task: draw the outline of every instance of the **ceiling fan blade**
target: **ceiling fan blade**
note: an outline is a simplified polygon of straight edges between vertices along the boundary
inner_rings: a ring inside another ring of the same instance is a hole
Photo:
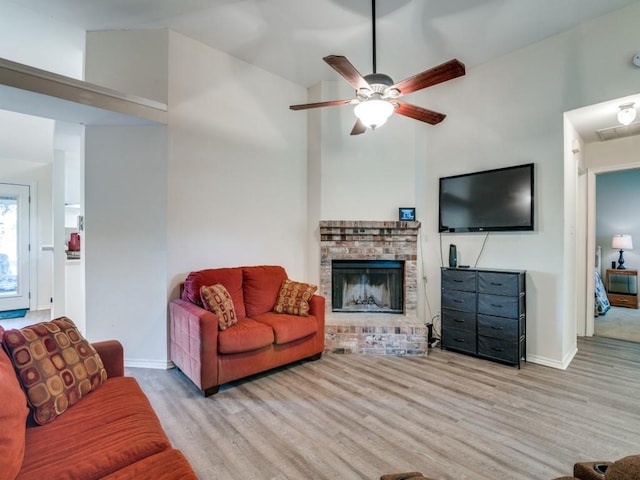
[[[401,81],[390,87],[386,90],[396,89],[400,92],[399,96],[405,95],[464,75],[465,73],[465,65],[456,59],[454,59],[439,65]]]
[[[352,103],[353,99],[348,100],[339,100],[322,102],[303,104],[295,105],[291,105],[289,108],[292,110],[299,110],[331,106],[337,106],[346,105]]]
[[[446,115],[441,113],[430,110],[400,101],[392,102],[398,105],[394,112],[432,125],[438,124],[447,117]]]
[[[350,134],[351,135],[359,135],[365,133],[367,128],[361,121],[360,119],[357,119]]]
[[[346,57],[337,55],[331,55],[323,58],[324,61],[328,64],[344,78],[348,81],[351,86],[357,91],[363,88],[366,89],[371,89],[370,85],[358,71],[349,61]]]

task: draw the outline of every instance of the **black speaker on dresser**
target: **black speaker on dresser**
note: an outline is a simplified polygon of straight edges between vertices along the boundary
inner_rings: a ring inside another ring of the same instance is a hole
[[[449,253],[449,267],[452,268],[456,268],[457,266],[457,248],[455,244],[450,244]]]

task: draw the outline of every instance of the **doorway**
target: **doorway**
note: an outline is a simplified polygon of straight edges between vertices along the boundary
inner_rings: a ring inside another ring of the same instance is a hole
[[[30,305],[30,209],[30,186],[0,183],[0,312],[16,310],[29,309]]]
[[[595,232],[596,250],[601,252],[600,269],[596,264],[596,273],[601,276],[610,308],[594,318],[594,335],[604,337],[640,343],[640,312],[637,291],[640,267],[640,256],[637,252],[640,240],[640,218],[634,212],[634,207],[640,199],[640,169],[628,169],[600,173],[596,175],[595,220]],[[619,245],[614,248],[613,243],[614,238],[618,239],[620,235],[625,235],[627,245],[623,251],[622,264],[618,263],[620,259]],[[624,281],[625,285],[618,285],[620,279]],[[635,250],[632,242],[636,240]]]

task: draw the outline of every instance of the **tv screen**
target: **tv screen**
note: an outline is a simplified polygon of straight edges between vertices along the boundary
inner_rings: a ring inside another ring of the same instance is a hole
[[[439,232],[515,231],[534,230],[534,163],[517,166],[440,178],[439,187]]]

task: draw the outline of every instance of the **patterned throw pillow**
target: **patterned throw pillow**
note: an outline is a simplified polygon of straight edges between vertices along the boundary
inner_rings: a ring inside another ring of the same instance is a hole
[[[203,304],[206,309],[212,312],[217,316],[219,324],[219,329],[222,331],[237,323],[237,319],[234,308],[233,302],[229,293],[225,287],[221,284],[217,284],[210,286],[202,286],[200,290],[201,299]]]
[[[48,322],[44,322],[20,329],[6,330],[3,336],[3,342],[25,391],[36,423],[43,424],[50,422],[107,380],[107,374],[99,355],[90,343],[82,337],[74,323],[68,317],[61,317]]]
[[[285,279],[282,284],[273,310],[277,313],[283,313],[301,316],[308,316],[309,308],[309,300],[314,294],[318,287],[310,284],[297,282]]]

